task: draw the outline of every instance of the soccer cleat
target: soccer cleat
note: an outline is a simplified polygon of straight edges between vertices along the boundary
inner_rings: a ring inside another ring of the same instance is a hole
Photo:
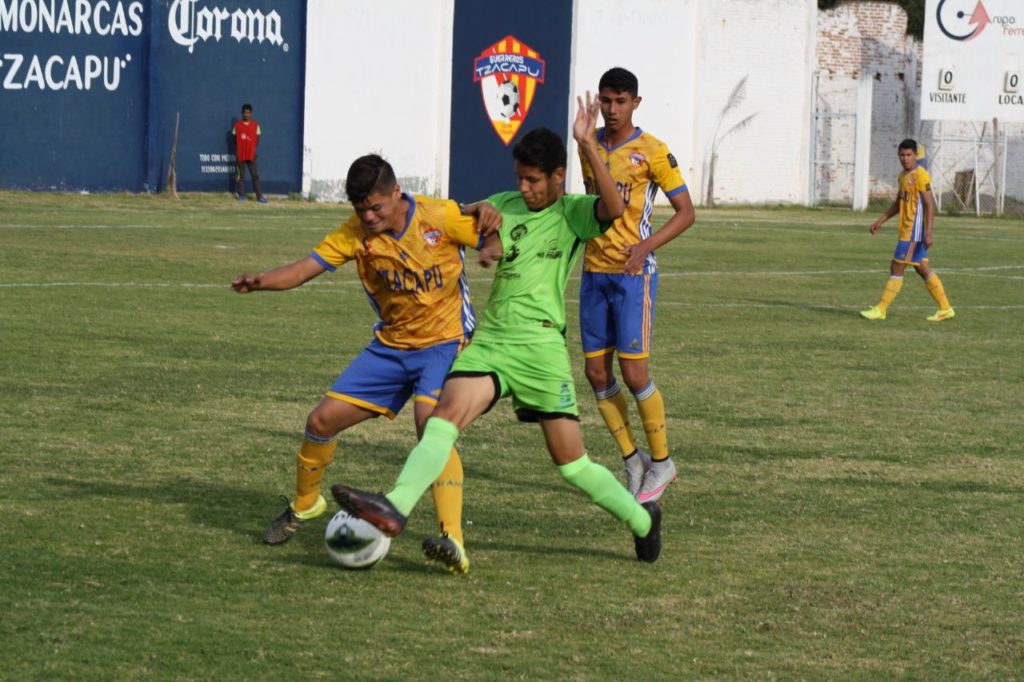
[[[389,537],[396,537],[402,532],[407,520],[383,494],[367,492],[341,484],[337,484],[331,487],[331,493],[341,508],[356,516],[365,520]]]
[[[934,314],[926,318],[929,322],[939,322],[951,319],[955,317],[955,310],[951,307],[943,310],[939,310]]]
[[[640,490],[643,479],[646,473],[650,469],[651,463],[651,458],[647,453],[638,447],[630,456],[624,459],[624,473],[626,480],[626,486],[631,495],[635,497]]]
[[[652,563],[658,559],[661,551],[661,521],[662,511],[660,505],[656,502],[648,502],[641,505],[649,512],[651,519],[651,528],[645,537],[634,536],[637,561]]]
[[[286,509],[268,525],[263,538],[264,543],[272,545],[282,544],[288,541],[306,521],[322,515],[326,510],[326,500],[320,495],[313,507],[305,512],[295,512],[286,497],[281,497],[287,504]]]
[[[651,467],[644,475],[641,486],[635,497],[639,503],[658,502],[668,485],[677,479],[675,464],[670,457],[664,460],[651,462]]]
[[[444,564],[448,571],[453,574],[464,574],[468,572],[470,563],[463,547],[459,542],[446,533],[442,533],[439,537],[432,537],[424,539],[422,546],[423,553],[427,558]]]
[[[267,203],[268,201],[266,197],[265,196],[261,196],[256,200],[260,203]]]
[[[246,195],[242,194],[238,196],[238,201],[244,201],[247,199]]]
[[[886,312],[878,306],[875,306],[866,310],[860,311],[860,315],[866,319],[871,320],[886,320]]]

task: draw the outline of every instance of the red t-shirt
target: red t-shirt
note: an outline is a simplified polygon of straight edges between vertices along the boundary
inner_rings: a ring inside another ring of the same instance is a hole
[[[247,122],[240,120],[235,122],[232,131],[235,137],[236,145],[236,157],[238,161],[251,161],[255,159],[258,140],[261,133],[259,124],[255,119],[251,119]]]

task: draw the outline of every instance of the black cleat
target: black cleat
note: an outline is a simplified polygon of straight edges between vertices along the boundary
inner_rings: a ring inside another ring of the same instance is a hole
[[[653,563],[658,559],[661,551],[661,519],[662,511],[660,505],[656,502],[648,502],[641,505],[649,512],[651,519],[651,526],[648,534],[644,537],[635,536],[635,548],[638,561]]]
[[[337,484],[331,487],[332,494],[340,507],[354,516],[364,519],[389,537],[396,537],[402,532],[407,520],[405,516],[401,514],[383,494],[366,492],[343,484]]]
[[[423,553],[429,559],[442,563],[451,574],[464,574],[468,572],[470,564],[469,560],[463,547],[457,540],[446,533],[442,533],[439,537],[432,537],[424,539],[422,546]]]
[[[322,515],[326,510],[326,500],[321,496],[310,510],[301,513],[295,512],[287,498],[282,497],[283,501],[287,504],[286,509],[268,525],[263,538],[264,543],[272,545],[282,544],[288,541],[306,521]]]

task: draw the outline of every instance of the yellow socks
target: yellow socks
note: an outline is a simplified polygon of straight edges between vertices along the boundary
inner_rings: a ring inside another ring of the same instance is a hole
[[[652,380],[642,391],[634,394],[637,401],[637,406],[645,432],[652,460],[659,461],[667,459],[669,455],[665,422],[665,409],[662,395]]]
[[[442,531],[463,545],[464,541],[462,526],[463,488],[464,475],[461,460],[456,449],[452,448],[447,464],[438,478],[433,484],[431,490],[439,523]]]
[[[903,283],[903,275],[898,276],[891,276],[885,285],[881,299],[878,306],[884,313],[895,299],[901,290]]]
[[[939,310],[946,310],[951,307],[945,293],[943,285],[939,277],[936,273],[932,272],[929,277],[925,282],[928,291],[936,302],[938,306]]]
[[[628,420],[628,408],[625,398],[614,378],[613,378],[611,384],[603,389],[595,390],[595,395],[598,409],[609,431],[619,446],[623,457],[631,455],[636,449],[636,444]]]
[[[325,438],[313,435],[306,431],[297,459],[296,480],[296,497],[291,508],[299,514],[314,507],[320,496],[320,487],[326,467],[333,461],[337,444],[336,436]]]

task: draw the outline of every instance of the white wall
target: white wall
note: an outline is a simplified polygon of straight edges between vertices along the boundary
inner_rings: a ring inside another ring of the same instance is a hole
[[[701,0],[696,33],[699,37],[696,59],[698,113],[693,123],[697,156],[693,161],[701,171],[691,186],[693,195],[703,203],[707,189],[705,169],[717,136],[719,160],[714,175],[714,201],[724,203],[806,203],[808,187],[811,68],[815,56],[817,7],[815,0]],[[739,81],[746,76],[746,97],[723,117],[716,137],[715,128]],[[749,124],[726,135],[728,129],[752,115]]]
[[[379,153],[391,162],[405,191],[441,196],[447,193],[450,122],[452,45],[454,0],[390,0],[374,4],[349,0],[312,0],[308,1],[303,183],[303,193],[324,200],[344,200],[344,182],[350,162],[365,153]]]
[[[569,143],[568,191],[583,192],[576,145],[571,139],[571,121],[577,110],[575,96],[589,90],[595,93],[601,75],[611,67],[620,66],[633,72],[638,77],[641,105],[634,115],[634,123],[666,143],[680,164],[684,179],[691,186],[696,173],[693,129],[695,73],[694,48],[697,42],[695,32],[698,0],[576,0],[574,36],[575,50],[570,81],[575,92],[571,94],[567,132]],[[659,201],[667,202],[662,194]]]
[[[695,202],[702,203],[706,193],[706,165],[718,118],[740,78],[747,77],[745,101],[726,114],[719,129],[719,159],[715,174],[715,200],[721,203],[805,203],[808,192],[810,82],[815,56],[816,0],[575,0],[571,96],[596,87],[600,75],[610,66],[620,65],[638,74],[643,101],[634,121],[666,142],[678,160]],[[323,199],[342,199],[347,165],[358,155],[376,150],[392,161],[405,189],[442,196],[447,192],[451,87],[451,49],[454,0],[390,0],[385,3],[358,3],[351,0],[310,0],[308,8],[304,191]],[[570,144],[569,190],[582,190],[574,144]],[[725,135],[729,128],[753,113],[749,126]],[[571,121],[562,132],[570,139]]]

